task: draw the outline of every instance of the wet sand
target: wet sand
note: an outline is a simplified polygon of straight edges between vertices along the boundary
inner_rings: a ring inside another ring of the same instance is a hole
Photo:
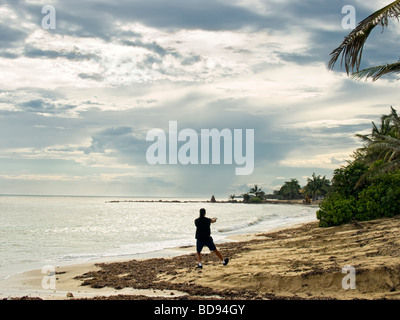
[[[180,249],[183,255],[167,258],[156,258],[81,265],[57,268],[56,290],[43,292],[42,290],[33,291],[24,298],[59,299],[203,299],[371,299],[400,299],[400,217],[367,222],[353,223],[333,228],[317,228],[317,222],[309,223],[296,227],[273,232],[241,237],[241,241],[225,243],[217,246],[224,256],[228,256],[231,260],[227,266],[223,266],[219,260],[205,248],[203,270],[195,269],[196,264],[193,247]],[[29,286],[39,288],[43,275],[31,272],[15,279],[23,289]],[[350,276],[341,269],[346,266],[352,266],[355,271],[355,289],[347,289],[343,287],[343,279]],[[7,297],[21,298],[15,292]]]

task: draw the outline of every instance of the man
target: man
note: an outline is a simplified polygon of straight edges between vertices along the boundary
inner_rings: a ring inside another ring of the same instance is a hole
[[[211,252],[215,252],[215,253],[222,262],[225,267],[228,263],[230,258],[223,258],[221,254],[217,249],[215,245],[211,236],[211,231],[210,227],[211,223],[215,223],[217,220],[217,218],[212,218],[212,219],[205,217],[206,211],[203,207],[200,211],[200,217],[195,220],[196,232],[196,256],[198,264],[196,268],[202,269],[201,252],[204,246],[207,246]]]

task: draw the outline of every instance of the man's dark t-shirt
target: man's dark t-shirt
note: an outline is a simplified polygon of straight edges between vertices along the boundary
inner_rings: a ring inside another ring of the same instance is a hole
[[[210,235],[211,235],[211,231],[210,227],[211,223],[211,219],[206,217],[200,217],[195,220],[195,224],[197,228],[196,231],[196,239],[200,240],[204,240],[202,241],[209,239]]]

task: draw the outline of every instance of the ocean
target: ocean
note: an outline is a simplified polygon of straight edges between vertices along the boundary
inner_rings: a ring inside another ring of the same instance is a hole
[[[194,245],[194,237],[195,231],[194,220],[198,217],[200,208],[206,208],[208,217],[218,217],[218,222],[212,225],[212,235],[216,243],[224,242],[229,235],[270,231],[276,228],[287,227],[300,223],[316,221],[316,207],[296,205],[193,202],[188,199],[175,199],[181,201],[160,202],[154,199],[103,197],[41,196],[0,196],[0,280],[5,279],[14,274],[51,265],[56,266],[86,262],[96,259],[141,255],[169,248]]]

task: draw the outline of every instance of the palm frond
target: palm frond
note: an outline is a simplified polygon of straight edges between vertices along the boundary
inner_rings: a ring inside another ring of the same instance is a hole
[[[388,143],[392,146],[394,146],[400,148],[400,139],[393,137],[389,135],[380,134],[376,134],[376,138],[377,138],[375,142],[373,143]]]
[[[396,0],[390,4],[374,13],[359,23],[359,25],[348,35],[347,35],[342,43],[339,47],[332,51],[328,67],[332,70],[340,55],[342,55],[341,65],[344,63],[347,74],[356,70],[358,73],[365,42],[373,29],[378,25],[382,26],[383,30],[388,24],[388,20],[391,18],[398,18],[400,15],[400,0]]]
[[[400,140],[396,138],[386,135],[377,135],[377,139],[370,144],[369,148],[371,152],[377,154],[379,159],[381,159],[388,163],[394,160],[399,158],[400,150]]]
[[[371,168],[359,178],[355,186],[355,190],[356,189],[362,186],[367,180],[377,176],[388,172],[392,172],[399,168],[400,168],[400,159],[399,159],[389,162],[381,164],[383,165],[373,167]]]
[[[400,62],[395,62],[397,63],[388,64],[364,69],[360,71],[358,71],[352,74],[351,77],[356,79],[367,78],[365,79],[372,78],[374,82],[384,75],[386,75],[392,73],[399,73],[400,71]]]
[[[387,115],[384,115],[384,119],[385,121],[389,121],[389,123],[392,123],[392,127],[394,135],[398,138],[400,138],[400,116],[398,115],[396,110],[391,106],[391,114]]]

